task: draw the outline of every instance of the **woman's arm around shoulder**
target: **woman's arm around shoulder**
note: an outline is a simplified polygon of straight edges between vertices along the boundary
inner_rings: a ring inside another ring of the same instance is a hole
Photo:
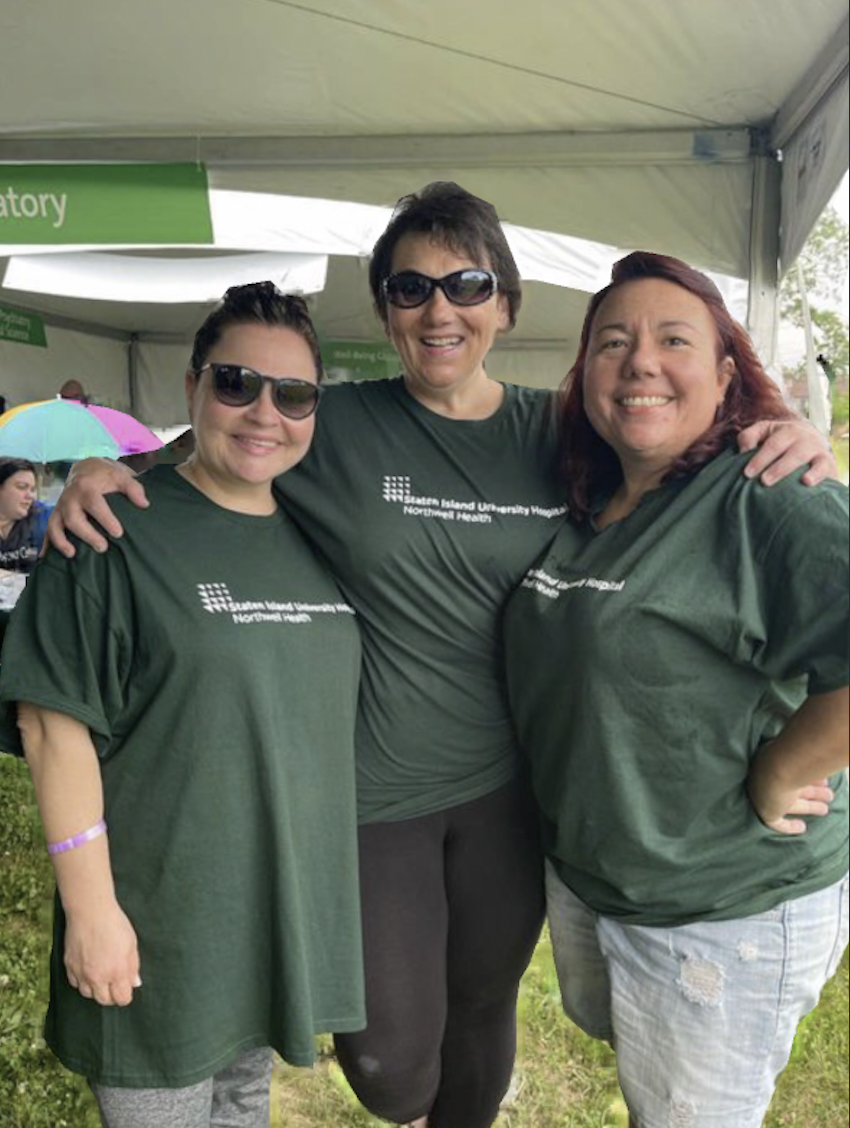
[[[48,521],[45,545],[49,544],[69,559],[75,555],[76,549],[66,534],[71,532],[98,552],[105,552],[109,543],[92,522],[96,520],[109,535],[120,538],[124,530],[105,499],[108,494],[117,492],[125,495],[134,504],[143,508],[149,505],[144,488],[128,467],[107,459],[94,458],[84,460],[75,465]]]
[[[764,486],[771,486],[804,467],[808,467],[800,480],[806,485],[815,485],[828,478],[839,479],[839,470],[829,440],[807,421],[800,418],[787,420],[767,420],[758,422],[743,430],[737,438],[741,452],[756,451],[743,471],[747,477],[759,479]]]

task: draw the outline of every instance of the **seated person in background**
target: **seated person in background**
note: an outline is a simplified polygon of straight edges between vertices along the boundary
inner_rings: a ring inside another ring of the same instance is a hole
[[[157,462],[178,463],[189,457],[194,452],[194,433],[189,429],[162,448],[155,452]],[[129,464],[128,458],[124,458],[119,461]]]
[[[90,398],[85,392],[81,383],[75,379],[68,379],[61,387],[58,394],[60,398],[68,400],[73,400],[85,405],[90,402]]]
[[[157,455],[157,451],[148,451],[146,452],[138,452],[121,457],[119,461],[126,465],[136,474],[141,474],[156,464],[158,460]]]
[[[29,574],[34,567],[45,535],[47,521],[52,508],[36,500],[36,478],[34,465],[26,460],[6,457],[0,459],[0,569]]]

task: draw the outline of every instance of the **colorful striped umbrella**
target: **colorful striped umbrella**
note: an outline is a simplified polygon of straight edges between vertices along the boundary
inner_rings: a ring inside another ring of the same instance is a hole
[[[58,398],[21,405],[0,416],[0,456],[24,458],[34,462],[72,461],[94,456],[117,458],[122,455],[145,452],[160,448],[163,444],[153,432],[126,413],[96,405],[85,406],[75,401]]]

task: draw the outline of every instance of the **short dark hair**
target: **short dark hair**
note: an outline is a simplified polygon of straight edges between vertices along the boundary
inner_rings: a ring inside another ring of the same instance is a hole
[[[270,280],[231,287],[209,315],[196,333],[190,363],[191,372],[198,373],[205,363],[210,352],[230,325],[257,324],[289,328],[302,337],[309,347],[316,367],[317,379],[322,380],[323,367],[317,334],[309,313],[306,301],[301,296],[284,294]]]
[[[730,314],[716,285],[704,274],[674,257],[637,250],[614,264],[611,283],[591,298],[585,315],[577,358],[559,390],[561,435],[570,513],[579,521],[587,516],[597,494],[616,489],[623,477],[617,453],[592,428],[584,407],[583,383],[592,323],[604,299],[620,285],[645,278],[659,278],[684,288],[704,302],[718,330],[718,359],[728,355],[734,362],[734,369],[721,410],[712,426],[672,463],[664,481],[688,475],[704,465],[733,443],[739,432],[758,420],[796,419],[796,413],[785,404],[778,386],[765,371],[745,330]]]
[[[391,275],[393,254],[400,239],[407,234],[424,234],[456,253],[461,253],[473,260],[484,260],[497,275],[499,292],[508,300],[509,328],[514,328],[522,300],[520,275],[497,214],[493,205],[473,195],[453,182],[435,182],[400,199],[386,229],[375,244],[370,262],[369,279],[375,309],[383,323],[387,322],[387,307],[382,283]]]
[[[25,471],[35,474],[35,465],[31,462],[25,459],[6,457],[0,457],[0,487],[12,476],[19,472]]]

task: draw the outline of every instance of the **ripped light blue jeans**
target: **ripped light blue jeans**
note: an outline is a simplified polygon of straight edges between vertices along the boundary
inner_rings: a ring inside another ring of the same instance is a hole
[[[755,916],[728,921],[708,921],[672,928],[629,925],[595,914],[567,888],[547,862],[547,895],[552,942],[565,1012],[586,1033],[615,1045],[621,1089],[638,1128],[761,1128],[779,1076],[787,1064],[799,1021],[816,1006],[825,983],[835,974],[848,943],[848,880]]]

